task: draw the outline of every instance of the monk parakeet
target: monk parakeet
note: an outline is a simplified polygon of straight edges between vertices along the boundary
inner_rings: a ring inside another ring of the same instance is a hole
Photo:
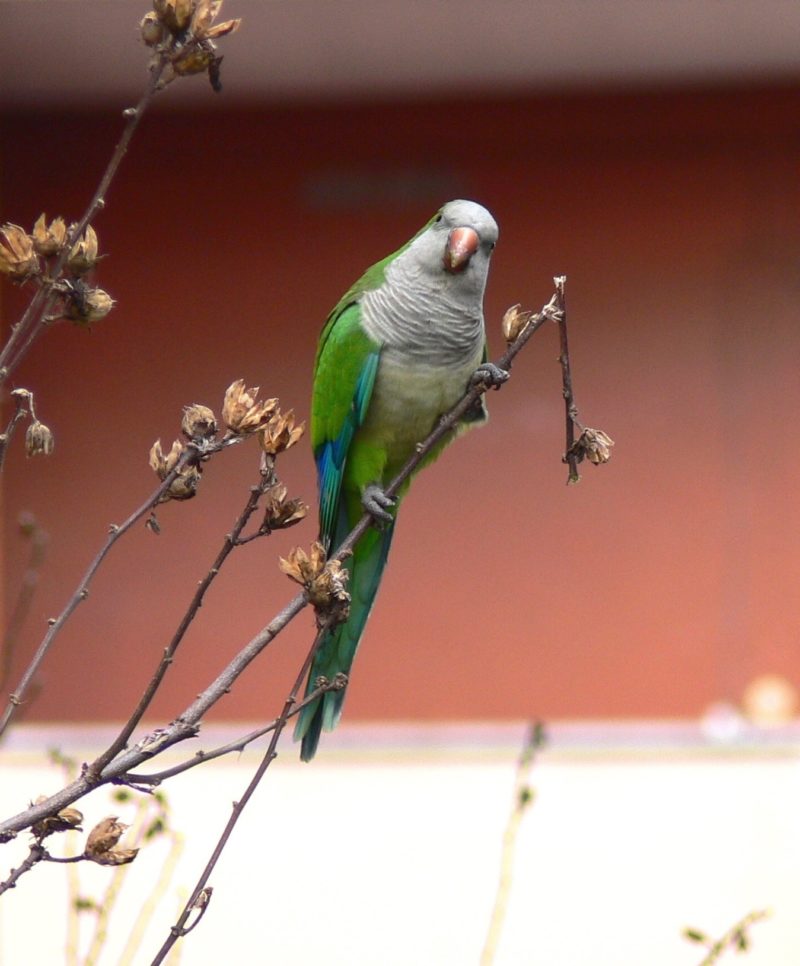
[[[499,233],[493,216],[477,202],[458,200],[449,202],[402,247],[367,270],[334,307],[322,331],[316,356],[311,419],[311,437],[318,474],[320,539],[328,552],[333,553],[366,510],[376,523],[360,539],[347,563],[352,602],[348,620],[325,634],[310,672],[306,694],[313,690],[319,675],[331,679],[339,672],[349,674],[385,566],[394,531],[397,509],[408,485],[392,501],[383,491],[441,416],[454,406],[476,377],[496,384],[508,375],[488,363],[482,303],[491,254]],[[330,691],[301,710],[294,737],[302,740],[301,759],[312,760],[323,728],[332,731],[341,716],[345,691]],[[463,429],[486,420],[483,396],[458,427],[425,462],[430,462]]]

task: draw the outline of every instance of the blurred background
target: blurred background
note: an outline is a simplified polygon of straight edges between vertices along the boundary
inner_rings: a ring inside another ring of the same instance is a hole
[[[510,303],[537,309],[551,297],[553,275],[566,274],[573,377],[581,418],[617,441],[608,467],[585,467],[580,485],[565,487],[563,408],[556,329],[539,331],[515,364],[511,384],[490,398],[491,423],[464,438],[417,480],[402,510],[388,570],[353,674],[342,732],[325,740],[334,751],[391,734],[387,748],[435,722],[466,723],[470,743],[487,722],[573,721],[586,753],[620,735],[599,721],[670,721],[667,732],[635,726],[622,744],[652,747],[668,732],[671,751],[741,734],[795,760],[793,721],[800,670],[798,454],[791,423],[800,402],[798,305],[800,105],[800,7],[794,2],[648,0],[424,3],[227,0],[224,16],[243,16],[241,31],[221,42],[223,92],[215,95],[204,76],[180,80],[161,94],[136,135],[95,225],[107,256],[96,276],[118,305],[90,332],[59,324],[33,350],[15,380],[36,393],[37,413],[57,437],[52,457],[28,461],[18,440],[7,460],[3,484],[5,605],[13,608],[28,565],[31,541],[20,532],[19,513],[31,513],[48,538],[33,605],[12,657],[15,684],[51,616],[61,609],[113,523],[123,520],[156,485],[146,457],[153,440],[176,437],[183,405],[201,401],[219,412],[224,389],[239,376],[307,419],[316,338],[328,311],[364,268],[408,239],[446,199],[472,197],[492,210],[502,230],[485,299],[491,353],[501,353],[500,317]],[[0,121],[0,218],[29,227],[41,212],[75,221],[83,211],[148,74],[136,27],[146,3],[2,2]],[[140,527],[117,547],[45,663],[23,720],[29,724],[116,722],[137,697],[258,474],[254,445],[215,458],[194,501],[159,508],[160,537]],[[158,723],[176,715],[295,592],[277,569],[277,556],[317,535],[313,511],[302,525],[238,550],[217,581],[151,710]],[[255,664],[214,712],[215,721],[264,720],[279,708],[313,632],[304,614]],[[278,463],[291,494],[315,505],[314,466],[305,440]],[[6,285],[0,294],[5,325],[18,317],[23,298]]]

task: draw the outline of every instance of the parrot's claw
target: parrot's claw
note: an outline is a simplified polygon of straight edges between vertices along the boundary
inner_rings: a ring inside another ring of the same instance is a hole
[[[393,523],[394,519],[387,509],[395,506],[395,501],[386,495],[378,484],[370,484],[363,489],[362,504],[365,510],[373,519],[375,525],[381,527]]]
[[[486,362],[479,366],[472,375],[470,382],[471,387],[483,383],[489,388],[498,389],[509,377],[509,372],[490,362]]]

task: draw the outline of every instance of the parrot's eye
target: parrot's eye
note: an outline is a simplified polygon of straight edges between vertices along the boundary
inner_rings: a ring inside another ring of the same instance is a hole
[[[442,215],[440,212],[436,217],[434,223],[440,223],[442,220]]]

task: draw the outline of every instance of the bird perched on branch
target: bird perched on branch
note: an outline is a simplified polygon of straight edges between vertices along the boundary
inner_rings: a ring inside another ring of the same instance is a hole
[[[421,442],[478,377],[493,385],[508,375],[488,362],[482,303],[491,255],[498,237],[497,223],[486,209],[473,201],[457,200],[446,203],[430,221],[401,248],[369,268],[333,309],[322,331],[316,357],[310,433],[318,472],[320,540],[328,553],[334,552],[366,510],[375,524],[359,540],[345,566],[350,570],[351,613],[346,621],[325,633],[312,667],[306,693],[312,691],[319,676],[332,680],[338,672],[348,675],[387,561],[398,508],[408,484],[392,499],[383,491]],[[301,710],[294,737],[302,740],[301,759],[310,761],[316,752],[322,729],[333,730],[341,716],[345,690],[332,690]],[[464,429],[486,420],[483,397],[420,465],[428,464]]]

